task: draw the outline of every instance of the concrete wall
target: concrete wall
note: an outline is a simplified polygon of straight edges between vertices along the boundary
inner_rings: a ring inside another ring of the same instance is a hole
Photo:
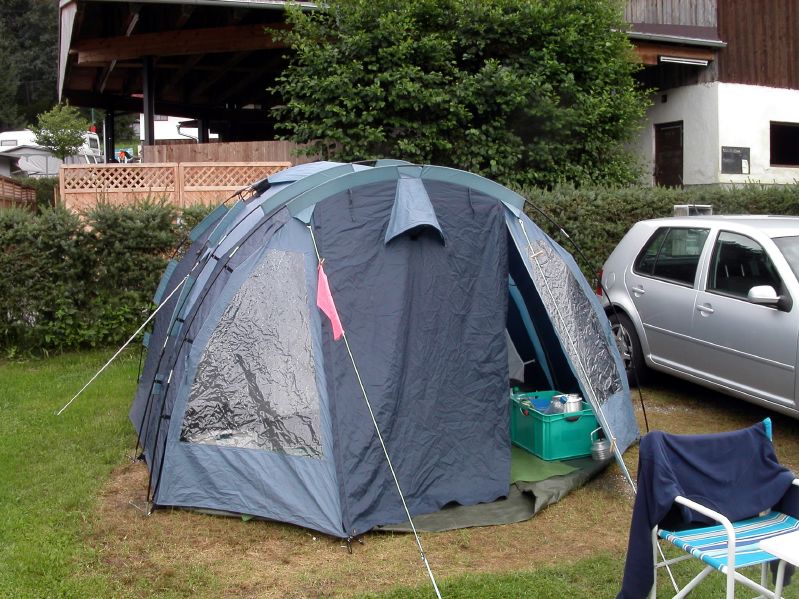
[[[770,165],[770,121],[799,123],[799,91],[738,84],[729,84],[716,82],[682,87],[659,92],[652,97],[652,105],[647,113],[646,121],[632,148],[645,166],[644,184],[653,184],[655,141],[654,137],[655,125],[683,120],[684,150],[683,180],[685,185],[726,184],[757,182],[768,184],[784,184],[799,181],[799,168],[774,167]],[[721,150],[723,146],[750,148],[749,174],[721,174]]]
[[[633,148],[645,167],[644,183],[653,185],[654,179],[655,125],[679,121],[683,121],[683,180],[685,185],[691,185],[717,182],[719,173],[718,90],[716,83],[682,87],[660,92],[652,96],[652,104],[647,113],[646,121]]]
[[[799,181],[799,168],[775,167],[770,166],[770,121],[799,123],[799,91],[794,90],[737,84],[728,84],[720,83],[719,88],[719,146],[737,146],[750,148],[750,175],[741,175],[719,174],[719,181],[723,183],[741,183],[753,181],[769,184],[784,184]]]

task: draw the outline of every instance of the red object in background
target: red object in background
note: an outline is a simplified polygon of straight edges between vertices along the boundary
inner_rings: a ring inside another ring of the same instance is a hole
[[[603,273],[603,269],[601,269],[597,272],[597,276],[595,288],[595,294],[600,297],[602,297],[604,292],[602,286],[602,282],[601,284]]]
[[[89,131],[93,133],[96,133],[97,129],[95,124],[91,124],[89,128]]]

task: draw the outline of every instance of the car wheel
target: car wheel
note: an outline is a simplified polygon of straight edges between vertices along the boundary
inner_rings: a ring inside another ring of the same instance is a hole
[[[645,380],[647,373],[640,342],[633,324],[627,315],[620,313],[614,313],[609,316],[612,330],[628,379],[629,384],[633,386]]]

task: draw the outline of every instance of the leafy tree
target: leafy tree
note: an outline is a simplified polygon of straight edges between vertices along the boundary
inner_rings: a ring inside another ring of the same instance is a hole
[[[6,29],[2,21],[0,21],[0,130],[14,129],[22,124],[15,101],[19,80],[17,69],[13,58],[11,46]]]
[[[314,12],[288,11],[292,30],[281,35],[293,50],[289,65],[274,87],[285,103],[276,109],[279,128],[287,139],[308,144],[307,153],[344,160],[396,157],[416,162],[449,165],[475,171],[508,183],[550,186],[558,182],[628,183],[636,179],[637,167],[623,145],[641,121],[646,105],[646,94],[634,82],[635,63],[625,33],[621,3],[613,0],[439,0],[329,0]]]
[[[16,74],[16,78],[10,81],[0,76],[1,95],[10,94],[21,122],[14,123],[14,127],[33,122],[36,115],[55,104],[57,99],[58,2],[52,0],[0,0],[0,35],[4,41],[0,46],[0,71],[9,63]]]
[[[47,148],[57,157],[63,160],[67,157],[75,154],[84,142],[84,134],[88,130],[89,124],[76,108],[68,105],[56,105],[50,110],[38,115],[38,125],[31,127],[37,143]]]

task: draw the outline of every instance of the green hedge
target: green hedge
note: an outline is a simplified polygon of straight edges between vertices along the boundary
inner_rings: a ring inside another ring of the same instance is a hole
[[[59,184],[59,177],[22,177],[18,179],[20,183],[34,188],[36,196],[36,205],[39,210],[43,210],[47,208],[55,206],[55,191]]]
[[[0,349],[5,355],[113,345],[125,340],[150,313],[152,296],[166,262],[186,232],[208,209],[195,207],[180,218],[174,208],[163,203],[147,202],[121,208],[100,204],[81,217],[62,209],[45,209],[39,214],[13,209],[0,211],[0,299],[3,309],[0,319]]]
[[[573,254],[585,276],[593,282],[597,271],[629,228],[638,220],[671,216],[675,204],[712,204],[714,214],[768,214],[799,215],[799,184],[784,186],[749,185],[734,188],[700,187],[682,189],[666,188],[577,189],[570,187],[563,187],[550,191],[535,189],[516,189],[529,200],[525,211],[535,222]],[[558,227],[563,228],[572,240],[566,239]],[[545,218],[540,211],[550,216],[557,226]]]
[[[162,203],[146,202],[123,208],[100,205],[81,217],[61,209],[47,209],[38,214],[16,209],[0,210],[0,299],[3,310],[0,319],[0,355],[26,354],[119,344],[129,337],[152,310],[151,299],[167,259],[192,227],[208,213],[208,207],[192,207],[179,215],[174,208]],[[753,185],[735,189],[695,188],[683,190],[656,188],[592,189],[559,188],[549,192],[536,189],[518,190],[530,201],[526,212],[575,256],[589,281],[630,226],[638,220],[671,215],[674,204],[711,204],[716,214],[746,213],[799,215],[799,185],[762,187]],[[534,206],[551,216],[556,225],[548,221]],[[571,241],[560,233],[559,226],[569,234]]]

